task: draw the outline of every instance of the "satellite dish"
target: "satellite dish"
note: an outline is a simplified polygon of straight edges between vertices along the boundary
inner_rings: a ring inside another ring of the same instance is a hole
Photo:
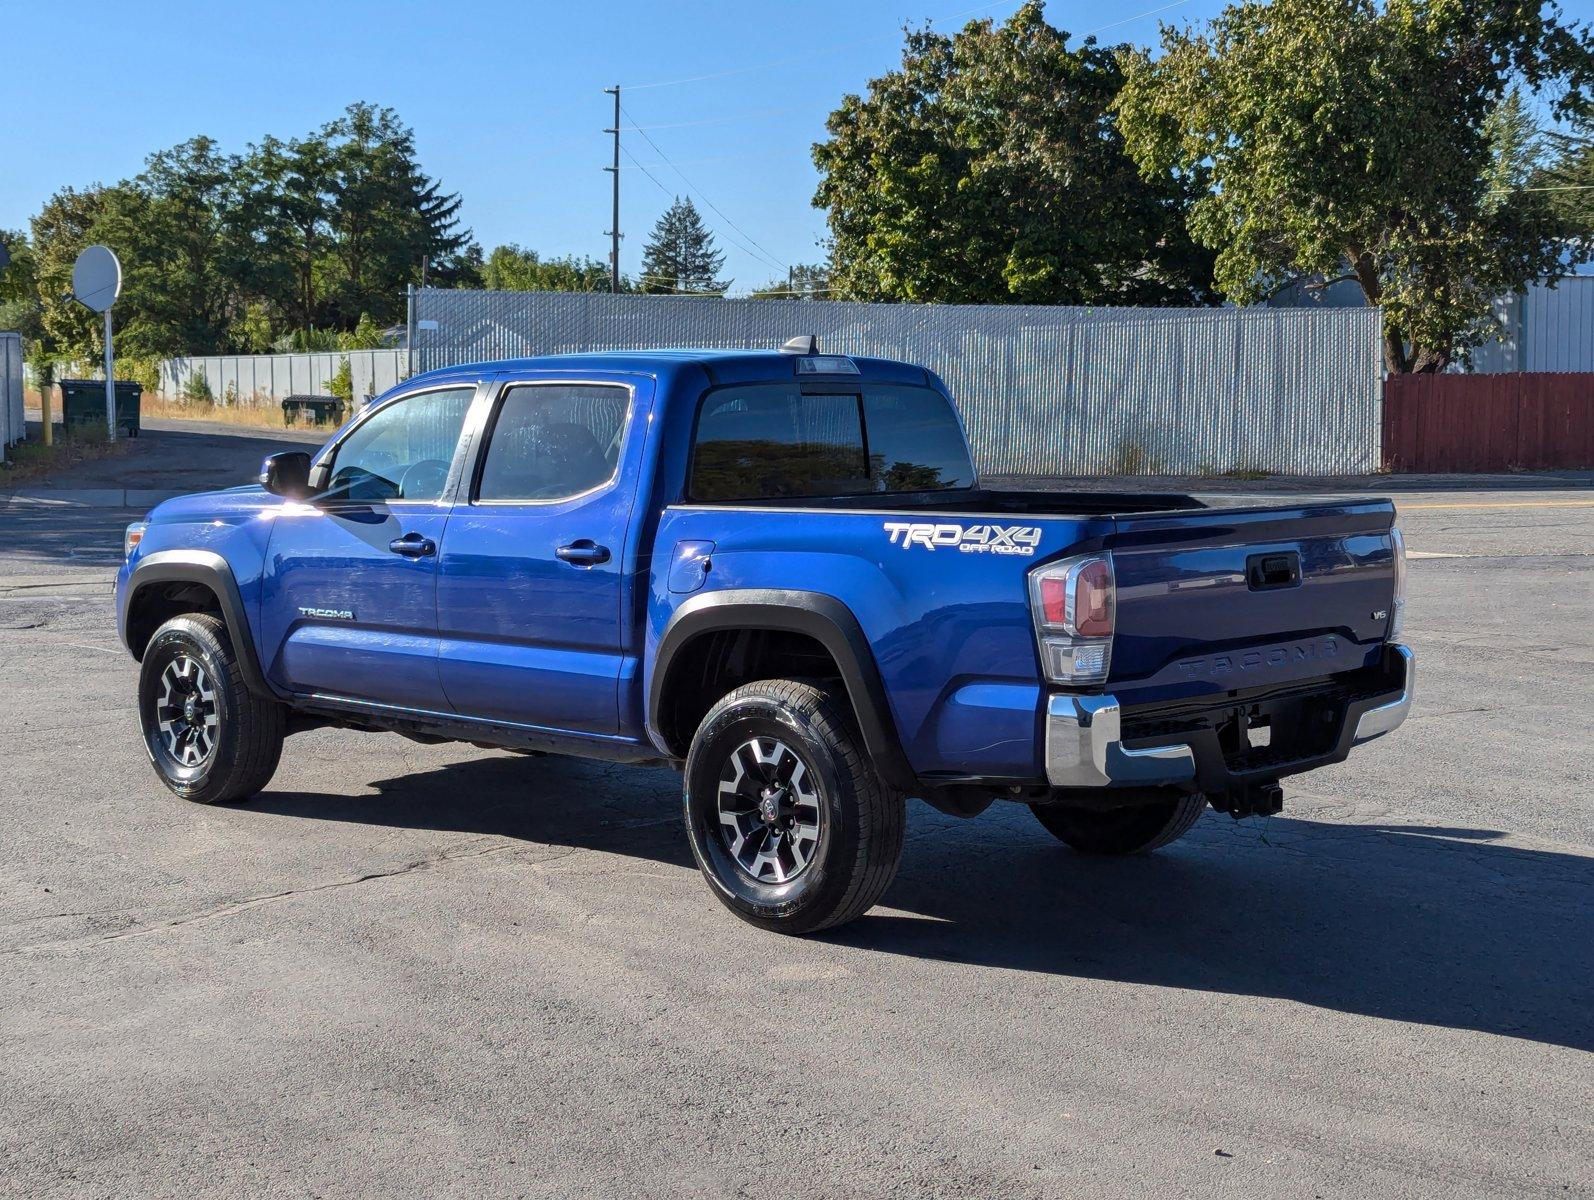
[[[84,249],[76,259],[73,270],[73,294],[78,301],[93,311],[101,313],[107,312],[119,296],[122,280],[121,267],[116,255],[109,248],[102,245],[95,245]]]

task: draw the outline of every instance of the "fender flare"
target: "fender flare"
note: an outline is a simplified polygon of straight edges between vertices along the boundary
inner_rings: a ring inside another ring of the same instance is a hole
[[[665,627],[655,653],[647,700],[647,725],[657,736],[659,716],[674,657],[698,635],[723,630],[764,630],[803,633],[822,644],[837,664],[867,750],[885,781],[898,790],[917,795],[918,780],[902,748],[868,639],[850,609],[836,597],[816,592],[779,589],[729,589],[694,596],[679,606]]]
[[[274,699],[281,698],[266,680],[255,649],[245,608],[231,567],[221,555],[212,551],[189,550],[168,550],[155,552],[141,558],[132,571],[122,592],[117,615],[118,629],[124,644],[137,660],[142,657],[142,648],[135,649],[128,640],[128,620],[138,593],[147,586],[172,582],[189,582],[207,587],[217,596],[231,645],[247,687],[255,694]]]

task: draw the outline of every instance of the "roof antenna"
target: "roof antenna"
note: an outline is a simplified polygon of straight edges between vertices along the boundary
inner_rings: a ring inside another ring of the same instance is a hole
[[[787,340],[780,348],[780,353],[800,355],[814,355],[818,353],[817,335],[809,334],[796,336]]]

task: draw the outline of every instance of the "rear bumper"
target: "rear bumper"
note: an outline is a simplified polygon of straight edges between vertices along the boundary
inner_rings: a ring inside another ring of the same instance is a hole
[[[1187,721],[1189,736],[1150,737],[1132,727],[1126,736],[1124,711],[1115,695],[1054,694],[1048,698],[1045,722],[1045,763],[1048,782],[1055,788],[1098,789],[1115,786],[1189,785],[1197,790],[1221,790],[1255,784],[1342,760],[1354,746],[1392,731],[1406,719],[1414,696],[1415,658],[1408,646],[1388,645],[1383,670],[1385,689],[1370,695],[1325,696],[1321,703],[1332,731],[1302,754],[1249,755],[1226,752],[1212,718]],[[1291,696],[1287,702],[1298,706],[1315,696]],[[1227,712],[1221,704],[1213,712]]]
[[[1101,788],[1116,784],[1141,785],[1173,784],[1193,780],[1196,773],[1194,748],[1182,743],[1135,750],[1125,749],[1121,739],[1122,711],[1117,697],[1055,694],[1048,699],[1045,741],[1047,782],[1057,788]]]

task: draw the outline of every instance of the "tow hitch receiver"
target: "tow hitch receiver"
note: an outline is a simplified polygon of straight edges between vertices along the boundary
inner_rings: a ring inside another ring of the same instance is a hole
[[[1277,781],[1241,786],[1207,797],[1213,808],[1229,813],[1236,820],[1249,816],[1271,816],[1280,812],[1283,805],[1283,795],[1281,786]]]

